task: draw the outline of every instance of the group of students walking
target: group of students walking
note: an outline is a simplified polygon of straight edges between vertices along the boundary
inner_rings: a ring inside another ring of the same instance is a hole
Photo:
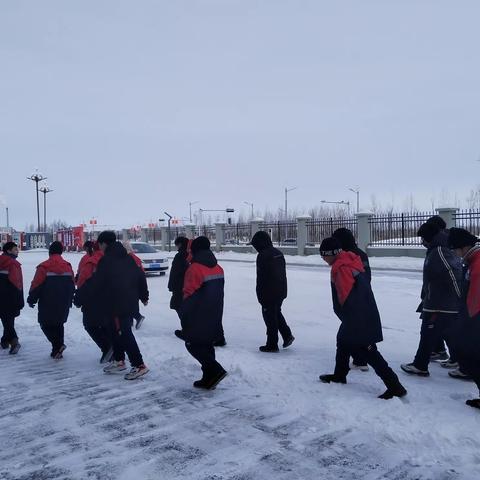
[[[61,257],[63,248],[60,242],[53,242],[49,249],[49,259],[38,266],[26,301],[31,308],[38,302],[38,320],[42,330],[52,346],[51,357],[61,359],[65,350],[64,327],[72,302],[82,309],[84,328],[101,351],[101,363],[109,362],[104,373],[124,372],[126,368],[125,357],[129,359],[132,369],[123,377],[131,381],[149,372],[132,331],[133,320],[139,325],[144,318],[138,310],[139,301],[147,306],[149,295],[146,278],[138,258],[117,240],[114,232],[104,230],[94,244],[88,244],[75,277],[70,264]],[[451,369],[452,377],[473,379],[480,390],[480,246],[476,237],[464,229],[454,228],[448,230],[440,217],[434,216],[421,226],[418,232],[427,251],[423,272],[423,283],[418,311],[421,319],[420,342],[413,362],[401,365],[402,370],[410,375],[429,376],[428,363],[437,354],[434,350],[446,340],[450,355],[442,365]],[[378,397],[384,399],[406,396],[407,392],[398,377],[378,350],[377,344],[383,340],[381,320],[371,285],[371,273],[367,255],[359,249],[350,230],[341,227],[321,242],[320,255],[331,268],[331,285],[333,308],[341,323],[338,331],[334,373],[319,376],[323,383],[346,383],[349,370],[354,367],[366,372],[369,364],[385,384],[387,390]],[[178,314],[182,328],[174,332],[185,344],[187,350],[201,365],[202,377],[193,384],[196,388],[213,389],[228,373],[215,358],[215,347],[226,346],[226,341],[222,323],[224,300],[224,273],[211,249],[209,239],[203,236],[190,240],[179,236],[175,241],[178,251],[172,263],[168,287],[172,294],[170,305]],[[296,340],[282,313],[282,305],[287,296],[286,264],[283,254],[274,246],[267,232],[257,231],[250,242],[258,252],[256,290],[266,328],[266,343],[258,348],[265,353],[279,352],[279,334],[285,349]],[[17,262],[18,248],[13,242],[7,242],[0,257],[0,316],[5,330],[0,345],[14,355],[19,351],[20,346],[13,321],[24,307],[21,265]],[[480,409],[480,398],[466,401],[469,405]]]

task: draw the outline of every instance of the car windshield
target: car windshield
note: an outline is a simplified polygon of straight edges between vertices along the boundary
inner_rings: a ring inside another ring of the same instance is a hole
[[[148,244],[142,243],[132,243],[131,245],[134,252],[135,253],[157,253],[157,251],[155,248]]]

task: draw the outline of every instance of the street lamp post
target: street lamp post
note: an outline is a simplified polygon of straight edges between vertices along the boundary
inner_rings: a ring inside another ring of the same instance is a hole
[[[360,191],[358,187],[356,189],[350,188],[348,189],[352,192],[356,194],[357,212],[358,214],[359,212],[359,195]]]
[[[192,205],[199,203],[199,201],[195,201],[193,202],[189,202],[189,211],[190,217],[189,215],[190,221],[191,223],[192,221]]]
[[[47,179],[47,177],[45,177],[37,171],[39,170],[37,168],[36,171],[29,177],[26,178],[33,181],[34,181],[36,185],[36,192],[37,214],[37,231],[40,232],[40,219],[39,200],[39,190],[38,186],[39,182]]]
[[[171,227],[171,219],[174,217],[169,214],[165,210],[164,213],[168,218],[168,250],[170,253],[171,249],[171,235],[170,231]]]
[[[295,187],[289,188],[285,187],[285,220],[288,220],[288,192],[292,191],[298,188],[299,187]]]
[[[254,214],[254,204],[246,201],[244,201],[244,204],[248,204],[247,205],[251,206],[251,220],[253,220]]]
[[[51,190],[45,182],[40,188],[39,191],[43,193],[44,195],[44,231],[47,232],[47,217],[46,210],[47,212],[46,205],[46,197],[47,193],[49,193],[53,191],[52,188]]]

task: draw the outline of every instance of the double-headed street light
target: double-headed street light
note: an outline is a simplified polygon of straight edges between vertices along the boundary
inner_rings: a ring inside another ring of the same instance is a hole
[[[331,201],[321,200],[321,203],[329,204],[346,205],[347,205],[347,208],[349,214],[350,205],[350,202],[348,201]]]
[[[45,177],[37,171],[39,170],[37,168],[34,173],[29,177],[26,178],[33,181],[34,181],[36,185],[36,192],[37,214],[37,231],[40,232],[40,220],[39,201],[39,190],[38,183],[42,181],[47,179],[47,177]]]
[[[52,188],[51,190],[45,182],[38,190],[44,194],[44,231],[47,232],[47,218],[46,197],[47,193],[49,193],[53,191]]]

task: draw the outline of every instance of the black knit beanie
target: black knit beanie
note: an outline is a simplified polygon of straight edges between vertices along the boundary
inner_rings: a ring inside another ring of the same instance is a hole
[[[462,228],[451,228],[449,231],[448,242],[448,246],[452,249],[458,249],[466,247],[474,246],[479,240],[476,236],[472,234],[468,231]]]
[[[342,250],[340,242],[336,238],[332,237],[328,237],[324,239],[323,240],[320,246],[320,255],[323,256],[334,256],[341,252]]]

